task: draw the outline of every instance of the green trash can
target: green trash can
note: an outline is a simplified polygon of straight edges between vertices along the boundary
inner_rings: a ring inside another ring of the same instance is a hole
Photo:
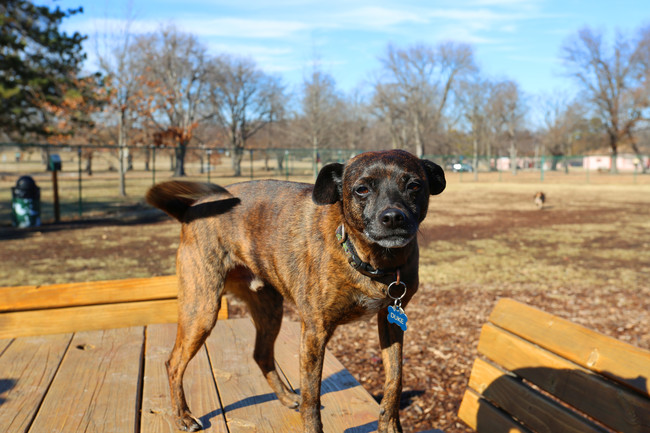
[[[41,225],[40,193],[40,189],[36,184],[33,178],[29,176],[23,176],[17,180],[16,187],[12,187],[12,211],[11,213],[13,226],[21,228],[28,227],[36,227]]]

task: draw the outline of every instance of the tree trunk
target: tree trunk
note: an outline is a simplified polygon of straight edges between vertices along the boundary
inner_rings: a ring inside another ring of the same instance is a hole
[[[186,149],[187,143],[179,143],[179,145],[175,148],[176,164],[173,177],[182,177],[186,175],[184,167],[184,160],[186,153]]]
[[[235,144],[232,150],[232,166],[235,177],[241,177],[241,163],[243,159],[243,148]]]
[[[86,156],[86,165],[85,169],[86,173],[90,176],[93,174],[92,169],[92,150],[88,152]]]
[[[475,181],[479,180],[478,179],[478,148],[479,148],[478,144],[478,140],[474,137],[473,144],[473,152],[474,150],[473,158],[474,178]]]
[[[414,131],[415,145],[416,155],[418,158],[422,158],[424,154],[424,146],[421,137],[419,129],[419,121],[417,117],[417,115],[414,120]]]
[[[517,153],[516,148],[514,143],[514,139],[511,139],[510,154],[510,158],[512,174],[515,175],[517,174],[517,160],[516,162],[517,157]]]
[[[618,139],[615,133],[609,133],[610,142],[611,154],[611,159],[610,174],[618,174],[617,159],[618,154],[617,149]]]
[[[118,148],[119,170],[119,192],[120,196],[124,197],[126,196],[125,175],[126,169],[125,162],[126,154],[125,156],[126,143],[125,116],[125,112],[126,111],[122,110],[119,118],[118,131]]]

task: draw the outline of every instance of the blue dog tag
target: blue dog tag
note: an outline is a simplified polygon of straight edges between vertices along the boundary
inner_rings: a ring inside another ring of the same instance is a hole
[[[388,322],[393,323],[399,326],[403,331],[407,331],[407,327],[406,323],[408,320],[407,316],[401,307],[396,307],[389,305],[388,308]]]

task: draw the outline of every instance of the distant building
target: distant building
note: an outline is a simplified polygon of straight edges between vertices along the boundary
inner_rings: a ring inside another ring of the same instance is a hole
[[[634,171],[636,170],[641,171],[643,165],[648,169],[650,166],[650,157],[646,155],[639,157],[635,154],[631,153],[619,153],[616,158],[616,167],[618,171]],[[588,155],[583,157],[583,169],[591,171],[610,171],[612,167],[612,160],[611,155]]]

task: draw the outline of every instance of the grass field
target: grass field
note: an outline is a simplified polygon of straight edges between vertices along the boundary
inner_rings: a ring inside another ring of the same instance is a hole
[[[513,285],[594,285],[615,284],[630,287],[646,284],[650,279],[650,186],[620,183],[607,185],[547,183],[461,182],[456,173],[451,173],[446,191],[432,199],[428,217],[421,229],[421,279],[437,285],[479,285],[483,287]],[[16,266],[10,265],[12,257],[6,257],[0,275],[7,285],[39,284],[54,280],[63,281],[143,276],[173,272],[173,252],[177,244],[178,226],[163,218],[158,225],[103,225],[81,224],[82,229],[49,231],[46,224],[42,230],[24,234],[26,239],[3,240],[3,250],[11,254],[16,253]],[[133,215],[135,219],[145,208],[142,197],[149,184],[131,180],[131,190],[136,191],[123,202],[110,203],[103,212],[96,210],[93,216]],[[89,202],[101,203],[111,185],[84,189]],[[539,212],[533,205],[532,196],[537,189],[543,189],[548,197],[545,209]],[[144,249],[152,251],[144,258],[118,253],[131,249],[136,253]],[[51,237],[64,234],[65,246],[59,246]],[[18,257],[29,258],[32,251],[40,257],[36,261],[26,262]],[[114,257],[108,264],[104,260],[110,252]],[[147,258],[156,256],[156,260],[149,267]],[[14,230],[7,228],[3,232],[8,235]],[[233,179],[216,178],[226,183]],[[62,267],[60,260],[63,256],[66,261]]]

